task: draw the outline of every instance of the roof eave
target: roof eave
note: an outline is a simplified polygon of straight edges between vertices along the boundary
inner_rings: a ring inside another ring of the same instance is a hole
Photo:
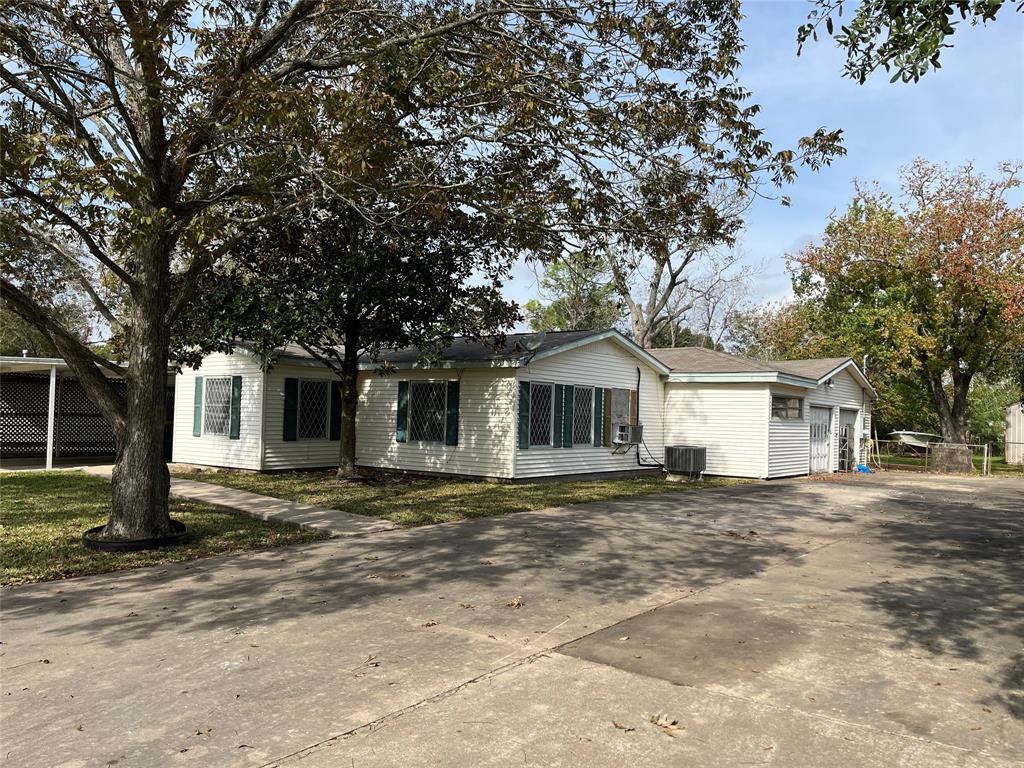
[[[817,380],[778,372],[767,371],[749,372],[730,372],[706,373],[673,371],[667,375],[666,380],[671,383],[759,383],[766,384],[775,383],[810,389],[815,389],[818,385]]]

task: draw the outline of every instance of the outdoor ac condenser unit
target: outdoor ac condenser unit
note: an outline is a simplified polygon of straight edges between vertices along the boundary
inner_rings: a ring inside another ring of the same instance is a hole
[[[702,474],[706,469],[706,448],[701,446],[674,445],[665,447],[665,469],[669,474],[678,475],[696,476]]]
[[[627,424],[618,424],[614,442],[619,445],[639,445],[643,439],[643,424],[637,424],[633,425]]]

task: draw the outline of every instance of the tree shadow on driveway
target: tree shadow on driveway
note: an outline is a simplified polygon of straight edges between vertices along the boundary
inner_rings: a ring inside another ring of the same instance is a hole
[[[917,647],[937,657],[946,656],[969,661],[1007,661],[990,681],[998,692],[982,703],[1001,705],[1015,718],[1024,720],[1024,654],[1020,650],[1024,641],[1024,483],[994,482],[964,500],[951,501],[939,492],[929,492],[895,503],[910,514],[906,519],[885,524],[879,537],[892,548],[903,578],[851,590],[864,596],[870,606],[883,614],[887,625],[899,639],[900,647]]]
[[[362,609],[387,607],[414,612],[413,604],[431,600],[425,611],[437,611],[462,599],[479,603],[480,612],[452,611],[461,623],[485,625],[488,631],[517,630],[596,606],[629,605],[654,594],[683,593],[754,574],[808,550],[814,542],[804,531],[814,527],[849,528],[845,514],[830,515],[823,497],[809,485],[796,492],[784,485],[751,485],[582,505],[554,512],[525,513],[335,540],[249,555],[227,557],[12,589],[5,597],[4,617],[22,633],[31,626],[34,637],[63,636],[114,646],[161,635],[235,629],[334,614],[342,621],[373,621]],[[522,595],[529,610],[508,611],[504,601]]]

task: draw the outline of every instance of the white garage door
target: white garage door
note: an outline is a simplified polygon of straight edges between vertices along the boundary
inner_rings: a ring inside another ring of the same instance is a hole
[[[831,421],[832,412],[830,408],[812,406],[810,410],[810,471],[812,473],[830,472]]]

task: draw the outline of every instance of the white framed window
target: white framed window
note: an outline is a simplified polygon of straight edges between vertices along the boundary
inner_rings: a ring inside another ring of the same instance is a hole
[[[552,434],[553,416],[553,385],[533,382],[530,388],[530,403],[529,442],[530,446],[549,446],[553,444]]]
[[[215,377],[205,379],[205,388],[203,400],[203,434],[214,436],[228,436],[230,424],[231,388],[231,377]]]
[[[447,382],[421,382],[410,382],[409,399],[409,439],[413,441],[445,443],[447,404]]]
[[[782,420],[801,420],[803,417],[803,398],[783,395],[773,394],[771,398],[771,415],[773,419]]]
[[[591,444],[593,439],[593,387],[574,387],[573,412],[573,428],[572,432],[574,445]]]
[[[328,380],[300,380],[299,384],[298,405],[298,439],[302,440],[325,439],[328,435],[328,427],[330,384]]]

